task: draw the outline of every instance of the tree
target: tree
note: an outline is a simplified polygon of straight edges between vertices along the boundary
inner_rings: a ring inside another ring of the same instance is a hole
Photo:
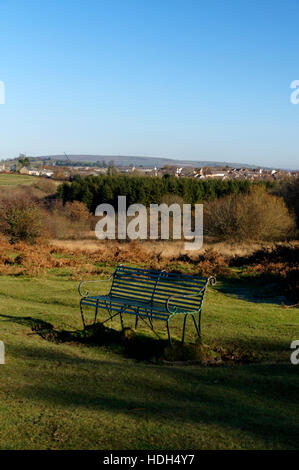
[[[0,231],[9,238],[10,243],[14,243],[18,241],[24,241],[28,243],[34,243],[39,238],[46,234],[45,225],[46,220],[45,215],[36,202],[29,198],[25,198],[21,195],[13,198],[3,198],[0,202]]]
[[[297,228],[299,228],[299,175],[294,179],[289,179],[283,180],[273,189],[273,193],[283,197],[290,211],[292,211],[295,215],[297,224]]]
[[[230,195],[204,204],[204,233],[222,240],[229,240],[235,242],[267,240],[273,241],[287,238],[294,232],[295,224],[282,198],[270,194],[263,188],[255,187],[247,194]]]

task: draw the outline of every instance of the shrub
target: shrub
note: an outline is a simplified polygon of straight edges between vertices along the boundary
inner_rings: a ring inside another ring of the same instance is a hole
[[[55,194],[57,189],[57,185],[52,181],[48,179],[44,178],[40,178],[34,183],[33,187],[48,195],[53,194]]]
[[[266,240],[276,240],[285,239],[293,233],[295,228],[295,224],[282,198],[268,193],[265,189],[256,187],[247,194],[232,195],[216,200],[210,202],[204,205],[204,232],[208,235],[221,239],[236,242]]]
[[[10,243],[14,243],[18,241],[24,241],[28,243],[34,243],[36,239],[46,235],[45,221],[45,214],[34,200],[20,196],[16,196],[13,198],[3,198],[0,202],[0,232],[9,239]]]
[[[67,217],[73,221],[86,221],[90,218],[90,213],[84,203],[78,201],[74,201],[72,202],[67,202],[65,206],[65,213]]]
[[[53,237],[60,239],[80,239],[85,238],[86,234],[89,234],[91,222],[91,216],[85,204],[78,201],[69,202],[64,206],[61,201],[54,201],[49,207],[49,217],[48,219],[49,229]]]
[[[299,175],[296,179],[292,180],[287,179],[282,181],[274,188],[273,192],[277,195],[282,196],[285,201],[287,206],[295,214],[297,225],[298,230],[299,228]]]

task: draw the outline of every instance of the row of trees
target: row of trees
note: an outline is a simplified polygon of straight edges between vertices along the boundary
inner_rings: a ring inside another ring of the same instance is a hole
[[[172,194],[181,197],[184,202],[193,204],[215,199],[228,195],[243,193],[247,193],[253,185],[269,186],[272,183],[252,183],[247,180],[195,180],[188,178],[177,178],[170,175],[166,175],[162,178],[134,177],[129,177],[122,175],[109,176],[103,175],[99,176],[75,177],[71,183],[64,183],[58,189],[58,194],[64,203],[76,200],[85,203],[90,211],[94,212],[98,204],[103,203],[108,203],[117,208],[118,195],[122,195],[127,197],[127,205],[135,203],[140,203],[146,206],[156,203],[160,203],[163,197],[167,194]]]
[[[0,239],[2,235],[12,243],[22,240],[31,243],[42,237],[61,238],[83,238],[94,226],[96,219],[88,210],[94,211],[96,205],[103,202],[117,204],[118,195],[128,195],[128,204],[139,202],[145,205],[164,202],[168,205],[173,204],[204,202],[204,234],[219,240],[228,240],[234,242],[269,240],[275,241],[298,236],[296,232],[295,220],[299,221],[298,200],[299,179],[281,182],[268,190],[265,184],[254,184],[247,181],[194,181],[190,179],[178,179],[173,177],[159,178],[138,178],[121,176],[113,176],[77,178],[71,183],[61,185],[58,189],[61,199],[55,197],[55,184],[51,181],[38,180],[33,186],[17,187],[9,192],[0,195]]]

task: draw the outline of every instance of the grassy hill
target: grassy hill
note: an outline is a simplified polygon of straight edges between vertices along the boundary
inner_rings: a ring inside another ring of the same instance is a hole
[[[258,283],[246,284],[228,280],[209,289],[203,313],[203,341],[213,349],[221,348],[248,359],[232,365],[210,366],[154,363],[134,360],[115,348],[76,341],[70,336],[57,343],[55,335],[42,335],[40,329],[45,325],[50,330],[71,332],[81,329],[76,281],[70,279],[62,267],[39,277],[13,276],[2,276],[0,287],[0,338],[6,345],[6,365],[0,365],[0,449],[287,449],[296,448],[299,425],[297,418],[299,376],[297,367],[290,364],[290,342],[298,337],[298,313],[295,308],[287,310],[280,307],[281,298],[262,289]],[[182,327],[177,319],[173,325],[174,336],[179,337]],[[187,331],[188,341],[194,340],[191,323]],[[113,320],[109,327],[120,330],[119,320]],[[162,324],[157,324],[158,331],[163,334]],[[142,326],[139,333],[148,334]],[[133,320],[125,318],[126,326]]]

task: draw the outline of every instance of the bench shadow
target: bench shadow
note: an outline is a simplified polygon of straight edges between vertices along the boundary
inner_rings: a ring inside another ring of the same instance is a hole
[[[136,331],[131,328],[125,328],[119,331],[99,323],[94,324],[87,326],[85,330],[78,330],[70,331],[55,329],[51,323],[35,318],[29,316],[19,317],[1,314],[0,317],[8,321],[23,325],[31,329],[33,333],[37,334],[44,339],[57,344],[64,343],[72,343],[103,348],[122,355],[128,358],[146,362],[159,362],[170,355],[175,351],[176,355],[181,359],[194,359],[194,356],[198,354],[198,349],[202,346],[195,344],[187,344],[183,345],[174,339],[172,346],[170,346],[168,340],[155,338]]]
[[[193,343],[186,342],[182,344],[180,340],[173,340],[171,346],[167,340],[144,334],[129,327],[122,330],[117,330],[98,323],[89,326],[84,330],[68,330],[55,329],[52,324],[43,320],[27,316],[22,317],[0,314],[0,320],[12,322],[28,327],[32,332],[48,342],[59,344],[75,344],[88,347],[93,347],[110,351],[126,358],[152,364],[176,363],[189,364],[195,363],[207,366],[235,365],[259,363],[267,359],[269,353],[280,353],[282,362],[289,351],[289,344],[282,340],[257,337],[245,338],[236,337],[224,338],[221,344],[212,340],[206,343],[204,335],[201,341],[197,340]]]
[[[293,367],[280,365],[242,366],[237,369],[209,368],[188,368],[151,366],[146,375],[142,365],[135,365],[130,362],[120,363],[96,361],[76,358],[71,361],[78,366],[75,371],[68,368],[54,366],[63,359],[63,355],[55,351],[46,351],[36,347],[13,347],[10,352],[18,357],[37,362],[26,369],[26,384],[13,392],[20,399],[24,399],[53,407],[58,406],[71,409],[75,407],[79,410],[92,410],[96,413],[107,412],[132,419],[150,429],[153,423],[157,426],[167,425],[173,429],[182,428],[181,436],[184,435],[184,426],[195,425],[197,430],[193,440],[195,446],[203,425],[221,426],[229,432],[238,433],[241,441],[259,439],[276,447],[296,448],[299,426],[289,410],[287,415],[280,403],[287,403],[295,409],[298,399],[294,386],[298,383],[298,375]],[[40,363],[41,359],[53,363],[53,367],[41,370]],[[130,435],[131,439],[139,439],[133,427]],[[177,445],[181,446],[181,437],[177,437]],[[137,414],[132,414],[132,410],[140,410]],[[136,392],[132,395],[132,383]],[[93,366],[87,371],[85,366]]]

